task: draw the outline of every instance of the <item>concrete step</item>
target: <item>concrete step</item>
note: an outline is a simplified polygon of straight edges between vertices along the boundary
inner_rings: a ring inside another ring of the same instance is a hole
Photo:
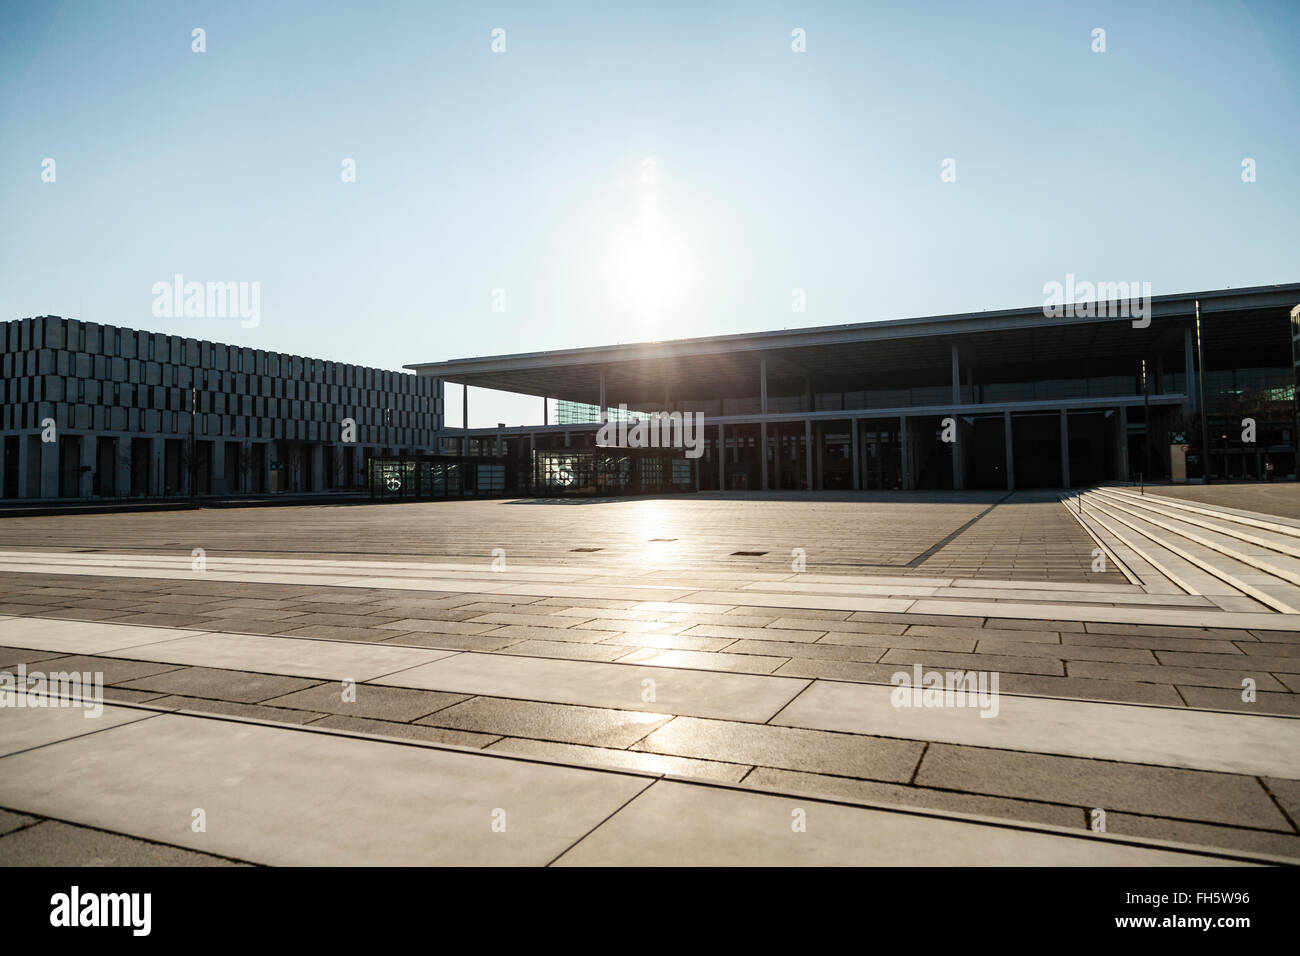
[[[1074,500],[1065,497],[1066,504],[1084,526],[1092,532],[1116,558],[1134,570],[1148,589],[1154,593],[1181,593],[1193,595],[1234,596],[1241,592],[1151,537],[1122,516],[1102,511],[1094,500],[1077,495]]]
[[[1260,537],[1264,532],[1247,533],[1223,521],[1216,522],[1202,517],[1178,513],[1171,515],[1158,506],[1113,499],[1116,507],[1140,516],[1150,523],[1250,567],[1300,588],[1300,557],[1279,550],[1280,542],[1265,542]]]

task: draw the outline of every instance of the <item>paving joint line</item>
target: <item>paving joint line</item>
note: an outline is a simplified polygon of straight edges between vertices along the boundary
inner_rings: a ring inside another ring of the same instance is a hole
[[[590,828],[567,847],[542,866],[549,868],[586,839],[602,826],[607,823],[663,779],[659,778],[649,781],[639,790]]]
[[[8,758],[36,751],[69,741],[93,736],[112,731],[130,724],[145,722],[155,717],[175,712],[159,708],[155,713],[108,727],[101,727],[49,741],[6,753],[0,755],[0,764]],[[85,702],[84,698],[71,698],[59,695],[59,699]],[[101,702],[101,706],[124,706],[116,702]]]
[[[46,822],[53,822],[115,836],[119,836],[156,846],[164,847],[184,852],[197,854],[253,867],[265,867],[266,864],[205,850],[196,849],[162,841],[122,831],[112,830],[102,827],[74,821],[59,817],[55,817],[19,810],[6,806],[0,807],[10,812],[35,818],[33,823],[0,835],[0,847],[4,839],[18,832],[29,829]]]

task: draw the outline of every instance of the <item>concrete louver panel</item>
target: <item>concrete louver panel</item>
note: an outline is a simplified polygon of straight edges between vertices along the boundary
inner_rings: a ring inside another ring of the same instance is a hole
[[[43,316],[0,323],[0,441],[39,442],[43,423],[50,418],[72,444],[38,451],[68,465],[43,471],[39,482],[20,477],[17,489],[5,487],[0,494],[30,497],[88,494],[160,494],[166,481],[154,472],[177,468],[176,456],[186,456],[190,433],[201,443],[196,456],[216,470],[209,488],[218,492],[242,451],[224,447],[231,442],[246,450],[264,444],[268,463],[290,452],[269,444],[277,440],[334,443],[334,461],[343,461],[342,421],[349,418],[357,423],[355,454],[349,458],[358,473],[366,457],[387,446],[436,451],[437,399],[429,385],[410,373],[380,370],[164,334]],[[100,437],[113,441],[97,455],[90,452]],[[99,491],[102,470],[114,471],[113,480],[103,479],[107,492]],[[130,463],[148,447],[151,459]],[[117,458],[117,469],[104,464]]]

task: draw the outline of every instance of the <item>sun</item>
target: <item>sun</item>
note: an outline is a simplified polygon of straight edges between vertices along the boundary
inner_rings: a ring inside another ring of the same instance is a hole
[[[614,296],[624,313],[644,321],[654,321],[681,305],[689,283],[689,262],[684,241],[671,227],[660,210],[657,198],[652,192],[639,196],[635,216],[610,246],[608,274],[614,286]]]

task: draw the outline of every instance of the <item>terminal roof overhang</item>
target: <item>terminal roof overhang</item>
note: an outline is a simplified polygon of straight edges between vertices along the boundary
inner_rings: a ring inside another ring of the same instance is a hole
[[[825,388],[862,382],[864,371],[931,370],[937,375],[949,373],[952,346],[957,345],[960,363],[986,367],[1030,362],[1047,370],[1092,356],[1151,355],[1163,350],[1182,350],[1183,330],[1200,301],[1207,355],[1279,336],[1286,345],[1285,315],[1300,301],[1300,282],[1280,285],[1153,297],[1150,328],[1134,328],[1130,320],[1111,317],[1046,317],[1042,306],[821,327],[481,357],[407,365],[408,369],[452,383],[593,404],[598,401],[601,372],[605,372],[607,401],[635,406],[663,401],[666,390],[676,398],[755,395],[760,360],[767,360],[770,394],[791,394],[801,391],[806,378]]]

